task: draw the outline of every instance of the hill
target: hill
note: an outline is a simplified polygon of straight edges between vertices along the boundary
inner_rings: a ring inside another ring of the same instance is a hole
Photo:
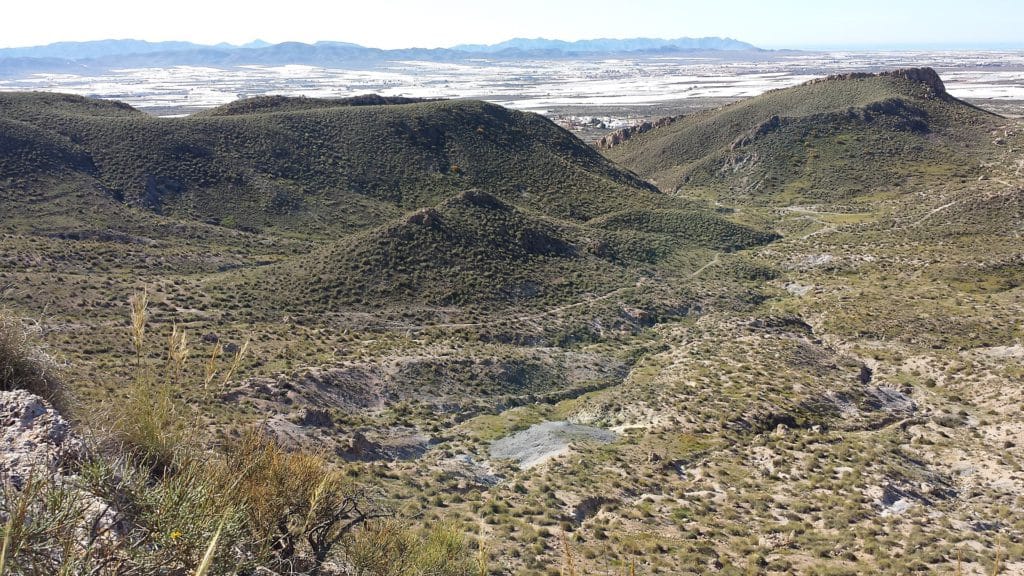
[[[605,293],[635,284],[641,276],[652,274],[665,259],[677,253],[698,250],[731,251],[763,244],[775,239],[773,235],[733,223],[693,205],[654,212],[640,209],[613,213],[586,223],[563,220],[515,207],[483,191],[471,190],[454,195],[434,207],[423,209],[374,229],[331,243],[316,251],[261,271],[255,282],[257,290],[287,297],[279,299],[278,308],[307,311],[417,306],[437,308],[482,305],[487,309],[536,308],[586,300],[588,295]]]
[[[248,302],[246,312],[261,317],[322,312],[422,309],[464,319],[519,307],[551,309],[636,285],[642,277],[686,275],[701,259],[770,242],[776,234],[731,222],[702,203],[667,196],[545,118],[477,101],[431,101],[370,95],[344,99],[265,97],[242,100],[185,118],[156,119],[121,103],[44,92],[0,94],[0,111],[8,128],[0,138],[0,199],[10,231],[107,244],[106,254],[133,243],[139,252],[110,262],[117,270],[153,273],[224,272],[197,285],[198,300]],[[65,257],[68,248],[57,242],[43,258],[57,269],[79,272]],[[655,306],[678,307],[679,294],[649,299]]]
[[[663,190],[699,194],[702,189],[724,197],[761,201],[809,201],[834,200],[858,195],[877,185],[899,185],[918,176],[977,177],[978,152],[967,147],[987,143],[988,132],[999,118],[949,96],[937,74],[932,69],[910,69],[878,74],[853,74],[829,77],[792,88],[774,91],[721,108],[686,116],[641,133],[606,151],[608,157],[658,184]]]
[[[272,97],[244,100],[186,118],[157,119],[121,104],[56,94],[9,93],[0,95],[0,111],[8,128],[0,139],[0,147],[12,151],[0,161],[0,177],[18,183],[44,173],[53,176],[73,173],[92,179],[113,198],[160,214],[254,231],[266,229],[323,237],[376,225],[406,211],[432,205],[460,190],[479,188],[551,216],[581,221],[640,205],[671,205],[654,187],[607,161],[591,148],[543,117],[476,101],[421,101],[370,96],[336,100]]]

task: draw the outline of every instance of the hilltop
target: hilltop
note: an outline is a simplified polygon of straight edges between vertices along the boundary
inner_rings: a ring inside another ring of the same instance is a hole
[[[727,198],[769,202],[837,200],[861,194],[878,185],[899,185],[920,175],[964,178],[977,177],[978,154],[965,146],[987,144],[988,132],[1000,118],[950,96],[936,73],[930,69],[910,69],[877,74],[846,74],[811,81],[800,86],[774,91],[718,109],[661,122],[662,126],[638,134],[607,150],[607,156],[669,191],[700,194],[702,190]]]
[[[476,101],[423,101],[370,96],[335,100],[275,97],[247,99],[186,118],[156,119],[122,104],[56,94],[34,93],[0,93],[0,107],[6,127],[0,146],[12,151],[0,163],[0,177],[21,183],[44,174],[55,177],[70,174],[95,181],[110,197],[164,215],[253,231],[268,229],[324,237],[376,225],[407,210],[429,206],[458,191],[477,187],[551,216],[581,220],[638,205],[658,205],[667,201],[654,187],[607,161],[591,148],[543,117]]]

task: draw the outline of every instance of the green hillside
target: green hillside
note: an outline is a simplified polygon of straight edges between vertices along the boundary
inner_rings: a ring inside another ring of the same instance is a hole
[[[720,217],[695,208],[670,210],[618,212],[585,224],[552,218],[513,206],[486,192],[473,190],[457,194],[434,207],[422,209],[377,228],[331,243],[307,256],[301,256],[261,272],[267,276],[254,282],[257,289],[288,296],[279,303],[284,309],[300,301],[303,308],[380,307],[398,303],[434,306],[463,306],[479,302],[503,307],[550,305],[574,301],[635,283],[640,274],[653,272],[663,260],[676,253],[697,250],[733,250],[771,242],[772,235],[726,221]]]
[[[271,229],[316,236],[330,236],[376,225],[409,210],[429,206],[458,191],[477,187],[528,208],[553,216],[581,221],[633,206],[664,203],[656,189],[615,166],[567,132],[538,115],[517,112],[481,102],[392,100],[377,97],[337,100],[274,97],[240,101],[193,117],[166,119],[149,117],[124,105],[61,95],[11,93],[0,95],[0,107],[5,127],[0,147],[14,151],[0,163],[0,177],[18,183],[35,174],[80,172],[93,178],[114,198],[163,214],[249,230]]]
[[[621,288],[655,272],[667,258],[708,251],[731,251],[772,241],[774,235],[730,222],[703,204],[667,196],[542,117],[476,101],[429,101],[371,96],[335,100],[277,97],[250,98],[186,118],[155,119],[121,104],[63,95],[0,94],[6,129],[1,139],[0,182],[9,228],[49,237],[108,242],[111,254],[128,241],[175,251],[171,261],[166,256],[109,261],[114,268],[138,271],[224,271],[211,285],[216,300],[249,298],[248,309],[301,311],[408,305],[443,307],[485,303],[491,307],[561,305],[589,294]],[[49,247],[63,255],[68,247]]]
[[[969,178],[977,176],[978,152],[963,145],[979,143],[998,117],[958,100],[947,94],[941,80],[931,69],[912,69],[880,74],[851,74],[817,80],[793,88],[774,91],[724,107],[694,114],[631,139],[607,151],[608,157],[656,183],[662,190],[698,194],[711,190],[716,196],[762,201],[813,201],[838,200],[861,194],[879,186],[898,186],[919,177]]]

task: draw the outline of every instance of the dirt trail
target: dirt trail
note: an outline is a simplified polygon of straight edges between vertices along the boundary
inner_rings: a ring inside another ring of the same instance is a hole
[[[901,228],[904,229],[915,227],[936,214],[953,206],[959,203],[961,200],[955,200],[953,201],[933,209],[917,220]]]
[[[799,206],[790,206],[783,208],[783,212],[790,212],[802,215],[809,220],[822,226],[822,228],[808,233],[799,239],[804,240],[820,234],[832,233],[837,230],[837,225],[827,222],[815,217],[817,215],[846,215],[845,213],[835,212],[830,212],[818,211],[811,208]]]
[[[601,301],[606,300],[635,287],[630,286],[616,289],[603,295],[590,297],[575,303],[559,306],[532,314],[514,317],[507,317],[502,320],[522,323],[538,320],[547,316],[568,310],[589,305]],[[431,328],[447,328],[451,329],[480,327],[494,324],[498,319],[485,322],[424,324],[411,326],[399,326],[397,327],[415,331]]]
[[[714,258],[703,266],[688,276],[687,277],[688,280],[693,279],[697,277],[707,269],[711,267],[720,263],[720,255],[716,254]]]

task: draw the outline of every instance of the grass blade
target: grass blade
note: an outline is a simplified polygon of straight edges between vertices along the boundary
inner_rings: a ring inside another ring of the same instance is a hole
[[[225,523],[227,519],[227,514],[225,514],[212,538],[200,563],[196,571],[194,576],[206,576],[212,564],[219,538],[222,532]]]
[[[2,547],[0,550],[0,576],[4,575],[7,554],[10,543],[11,533],[13,529],[14,516],[11,514],[5,526],[4,533],[4,537]]]

